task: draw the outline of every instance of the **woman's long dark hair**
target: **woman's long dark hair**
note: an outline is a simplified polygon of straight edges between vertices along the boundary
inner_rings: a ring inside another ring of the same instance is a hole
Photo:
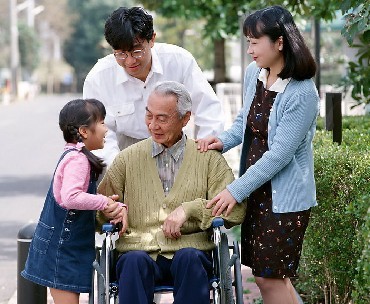
[[[282,79],[290,78],[291,77],[297,80],[311,79],[315,75],[316,71],[316,64],[308,48],[289,11],[280,6],[271,6],[257,11],[248,16],[244,22],[243,28],[243,32],[246,37],[259,38],[266,35],[274,42],[281,36],[283,37],[283,54],[285,62],[283,69],[278,75]]]
[[[66,142],[75,144],[82,141],[82,138],[79,132],[79,128],[82,126],[90,127],[98,121],[104,120],[106,113],[104,105],[99,101],[95,99],[77,99],[69,102],[61,109],[59,116],[59,126],[63,133],[63,136]],[[92,175],[93,179],[97,180],[102,171],[105,166],[103,160],[95,155],[84,146],[81,150],[86,156],[90,162]]]

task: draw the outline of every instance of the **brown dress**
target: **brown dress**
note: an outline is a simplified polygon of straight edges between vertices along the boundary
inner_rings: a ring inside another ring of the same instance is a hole
[[[268,181],[249,196],[248,200],[246,217],[242,225],[241,242],[241,258],[242,264],[249,266],[252,270],[253,275],[258,277],[275,278],[295,277],[299,262],[304,234],[309,220],[310,210],[298,212],[284,213],[272,213],[271,181]],[[268,140],[268,122],[271,108],[277,93],[265,89],[262,82],[258,80],[255,96],[251,106],[247,120],[247,128],[250,128],[251,134],[251,141],[246,163],[247,168],[255,163],[268,149],[267,138]]]

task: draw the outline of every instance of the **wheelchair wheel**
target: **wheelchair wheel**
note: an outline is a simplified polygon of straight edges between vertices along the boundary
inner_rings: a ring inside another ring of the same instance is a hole
[[[221,304],[234,304],[233,290],[232,283],[231,268],[229,265],[230,257],[228,241],[227,235],[225,233],[221,233],[220,254],[220,260],[221,292]]]

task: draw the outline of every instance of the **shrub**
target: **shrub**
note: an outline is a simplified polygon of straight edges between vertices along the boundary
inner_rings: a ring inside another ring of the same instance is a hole
[[[357,261],[356,274],[354,280],[354,290],[352,294],[353,299],[355,303],[370,303],[370,206],[370,195],[368,195],[363,198],[363,202],[360,204],[366,212],[366,206],[368,207],[366,216],[364,221],[362,225],[359,225],[359,230],[358,232],[356,246],[357,244],[356,252],[360,252],[360,256]],[[360,210],[356,207],[354,203],[349,208],[350,212],[356,213],[359,212],[360,217],[364,210]]]
[[[343,140],[342,145],[333,144],[330,131],[317,131],[314,143],[315,163],[315,175],[317,191],[318,206],[312,209],[311,221],[306,233],[299,270],[300,278],[296,285],[305,298],[305,303],[348,303],[352,298],[356,300],[355,304],[370,303],[363,296],[369,294],[369,212],[369,199],[365,197],[370,191],[370,154],[368,150],[370,139],[369,124],[370,118],[355,118],[343,119]],[[355,126],[356,119],[362,125]]]

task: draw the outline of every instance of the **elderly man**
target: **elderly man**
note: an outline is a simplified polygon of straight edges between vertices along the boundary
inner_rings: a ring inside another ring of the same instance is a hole
[[[158,84],[149,96],[145,116],[145,121],[151,137],[133,145],[120,152],[111,165],[99,186],[98,191],[106,196],[115,194],[128,206],[122,210],[123,224],[120,237],[116,243],[116,249],[121,253],[117,265],[117,276],[119,280],[119,298],[121,303],[147,304],[153,302],[154,288],[156,284],[173,284],[175,304],[202,303],[209,303],[209,278],[212,268],[212,262],[209,252],[214,246],[207,231],[212,221],[212,210],[206,208],[207,201],[222,190],[233,180],[233,173],[222,155],[218,152],[198,153],[195,141],[187,138],[182,131],[190,119],[192,105],[190,95],[182,84],[171,81]],[[245,206],[242,202],[235,207],[229,216],[223,216],[227,225],[232,226],[242,222],[245,214]],[[98,213],[98,220],[102,223],[117,216],[109,211]]]

